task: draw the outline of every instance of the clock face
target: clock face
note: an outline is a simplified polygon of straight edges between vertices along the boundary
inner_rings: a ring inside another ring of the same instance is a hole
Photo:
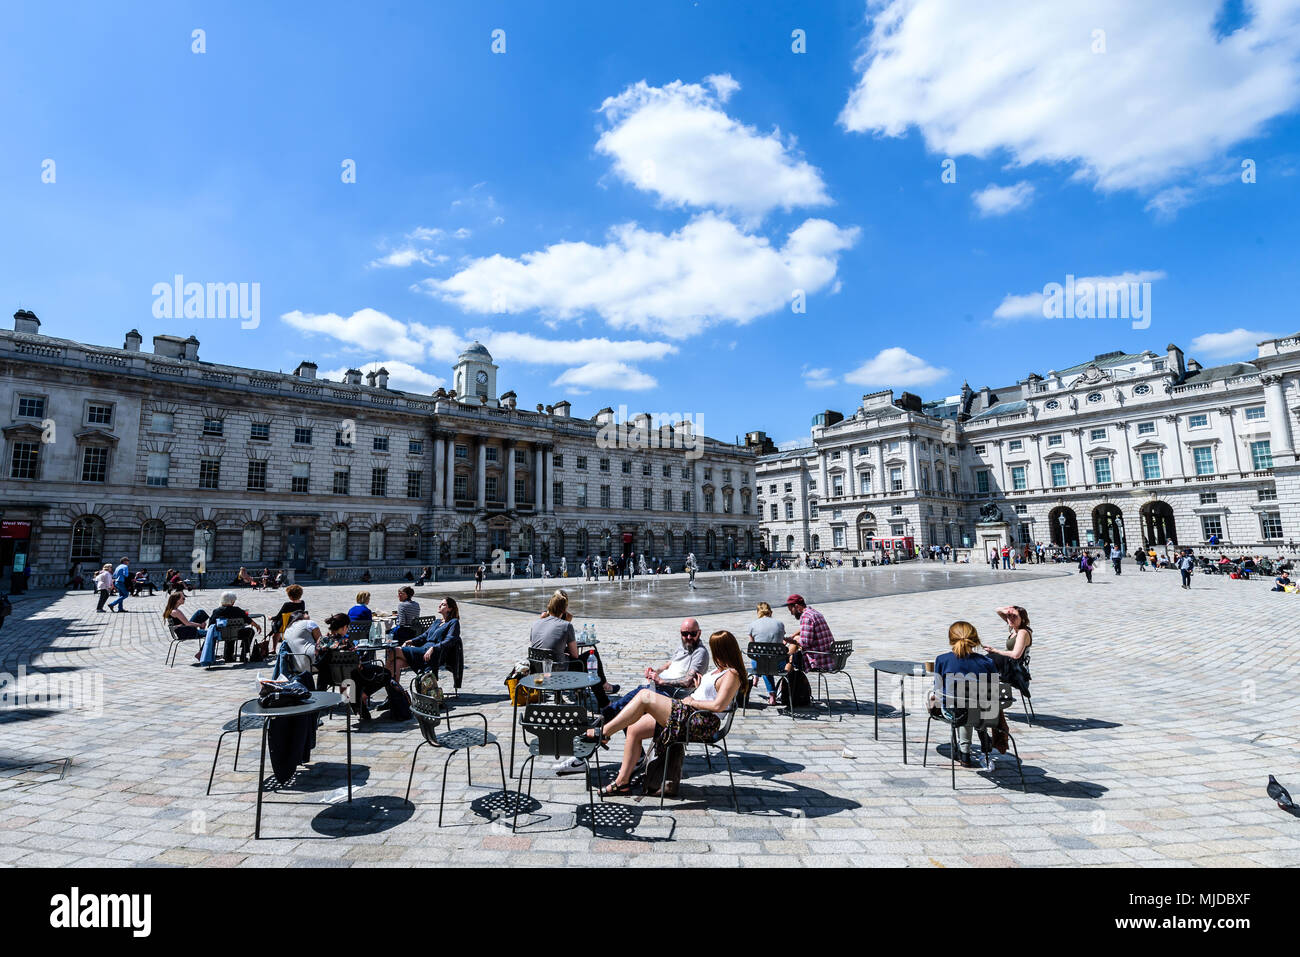
[[[488,380],[488,374],[484,371],[480,370],[476,376],[476,381],[480,384],[486,384]]]

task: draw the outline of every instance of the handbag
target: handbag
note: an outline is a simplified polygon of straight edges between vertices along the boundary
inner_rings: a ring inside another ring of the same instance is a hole
[[[251,647],[249,653],[249,661],[254,663],[263,661],[267,658],[269,641],[266,637],[254,642]]]
[[[418,673],[412,685],[417,693],[435,700],[438,712],[443,711],[444,696],[437,680],[436,673],[431,669]]]
[[[297,680],[297,678],[280,684],[264,683],[261,687],[259,694],[259,703],[261,707],[269,709],[299,705],[304,704],[310,700],[312,692]]]

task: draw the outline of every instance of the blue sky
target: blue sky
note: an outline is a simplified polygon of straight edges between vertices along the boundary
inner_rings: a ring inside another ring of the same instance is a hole
[[[760,427],[779,441],[801,438],[818,409],[852,410],[863,393],[892,386],[931,398],[1067,366],[1099,352],[1182,346],[1206,364],[1251,356],[1256,338],[1296,332],[1296,212],[1300,189],[1300,0],[966,4],[956,0],[742,4],[713,0],[517,3],[481,1],[418,4],[10,4],[0,45],[0,183],[0,289],[42,317],[44,333],[117,346],[126,330],[199,336],[203,359],[287,370],[309,357],[326,373],[382,361],[399,387],[445,386],[454,353],[473,336],[487,342],[524,406],[569,397],[584,416],[604,405],[699,414],[708,434],[727,437]],[[1122,319],[1043,319],[1037,300],[1045,285],[1070,276],[1148,278],[1152,287],[1149,329]],[[223,318],[155,318],[153,286],[180,273],[190,282],[258,282],[261,323],[253,330]],[[356,183],[341,182],[343,161],[355,161]],[[504,52],[493,52],[493,30],[504,30]]]

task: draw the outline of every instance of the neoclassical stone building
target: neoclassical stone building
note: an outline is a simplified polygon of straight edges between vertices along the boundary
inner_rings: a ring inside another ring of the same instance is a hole
[[[513,392],[496,393],[497,365],[477,342],[461,355],[453,371],[454,390],[421,395],[389,388],[387,373],[350,370],[342,383],[318,379],[314,362],[303,361],[291,375],[200,361],[198,341],[159,334],[145,353],[139,332],[129,331],[121,348],[94,346],[43,335],[36,315],[19,310],[13,331],[0,331],[0,460],[4,482],[0,500],[0,574],[31,564],[34,585],[62,584],[72,563],[88,567],[126,555],[148,568],[188,568],[200,556],[211,576],[231,575],[237,567],[293,567],[301,577],[397,579],[422,565],[436,565],[439,576],[460,575],[496,555],[521,569],[529,556],[557,573],[563,557],[572,575],[583,556],[642,553],[679,565],[689,550],[705,565],[755,553],[759,546],[754,490],[755,451],[698,435],[688,419],[665,424],[646,415],[630,418],[656,441],[627,441],[608,407],[591,419],[573,417],[569,401],[522,410]]]
[[[1260,343],[1254,360],[1205,368],[1173,344],[1162,354],[1111,352],[1045,376],[1033,373],[1009,387],[973,389],[934,402],[886,391],[864,396],[861,407],[847,417],[828,411],[815,416],[808,447],[761,456],[756,473],[765,542],[776,551],[862,554],[888,541],[908,537],[918,549],[935,543],[980,551],[1002,542],[1083,546],[1120,541],[1131,551],[1139,543],[1207,544],[1212,535],[1233,548],[1272,552],[1300,538],[1300,474],[1294,438],[1300,411],[1300,335]]]

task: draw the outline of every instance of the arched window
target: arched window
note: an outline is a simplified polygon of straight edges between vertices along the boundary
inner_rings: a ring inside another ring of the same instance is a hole
[[[525,556],[532,552],[534,548],[534,536],[533,529],[529,526],[522,526],[519,532],[519,552]]]
[[[404,557],[407,559],[418,559],[420,554],[420,531],[419,527],[413,525],[408,528],[405,543]]]
[[[102,563],[104,536],[104,522],[96,516],[85,516],[77,520],[73,525],[70,555],[71,563],[81,562]]]
[[[458,534],[456,551],[458,557],[470,557],[474,553],[476,533],[473,524],[465,524],[460,527]]]
[[[588,533],[586,529],[582,528],[577,531],[576,536],[577,543],[576,548],[576,555],[581,558],[587,556],[588,542]]]
[[[794,548],[794,537],[791,535],[787,535],[786,540],[786,552],[793,552]]]
[[[371,528],[369,535],[368,560],[373,562],[378,561],[382,562],[385,558],[386,540],[386,528],[380,524]]]
[[[705,546],[705,555],[712,556],[716,554],[716,538],[715,533],[711,530],[706,531]]]
[[[343,562],[347,560],[348,542],[348,527],[342,523],[333,525],[330,532],[329,558],[330,562]]]
[[[192,561],[201,563],[201,566],[192,570],[202,573],[205,568],[214,561],[216,526],[210,522],[200,522],[194,528]]]
[[[654,556],[655,542],[654,532],[648,531],[645,533],[644,552],[651,556]]]
[[[142,526],[139,554],[140,563],[156,563],[162,561],[164,534],[165,529],[162,522],[157,520],[148,520]]]
[[[249,523],[244,526],[242,534],[241,563],[256,562],[261,561],[263,532],[262,526],[258,523]]]
[[[811,542],[811,547],[813,551],[820,550],[820,536],[817,534],[813,534]]]

